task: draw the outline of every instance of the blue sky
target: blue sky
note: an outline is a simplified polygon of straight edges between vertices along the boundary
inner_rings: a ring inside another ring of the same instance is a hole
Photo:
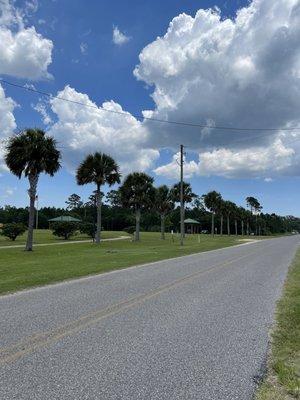
[[[295,21],[290,17],[294,4],[290,3],[291,10],[284,10],[283,1],[277,0],[278,7],[273,10],[273,19],[268,29],[264,27],[270,19],[266,10],[270,0],[259,0],[253,9],[248,1],[116,1],[15,1],[1,0],[0,5],[9,15],[10,22],[2,22],[2,33],[10,32],[15,41],[20,40],[17,36],[21,31],[33,36],[36,46],[20,42],[21,49],[36,56],[34,66],[30,59],[23,66],[20,55],[15,61],[7,61],[5,51],[0,49],[4,62],[0,77],[22,85],[30,84],[39,90],[81,101],[80,93],[85,95],[84,102],[89,101],[100,107],[106,101],[105,108],[118,105],[127,113],[140,115],[143,110],[150,110],[153,117],[215,125],[247,127],[284,127],[297,125],[296,106],[286,95],[291,87],[300,87],[300,73],[292,80],[283,75],[281,50],[275,45],[282,39],[278,35],[281,26],[288,25],[291,40],[285,46],[297,55],[299,50],[293,39]],[[4,105],[11,99],[15,102],[14,109],[4,108],[8,114],[13,116],[12,131],[30,126],[41,126],[56,137],[62,150],[64,159],[63,168],[54,178],[41,177],[39,188],[40,205],[62,206],[69,195],[75,192],[87,198],[94,187],[77,187],[74,177],[75,164],[89,152],[96,149],[111,153],[120,163],[124,174],[140,167],[154,176],[156,184],[176,182],[178,174],[174,157],[180,143],[186,144],[186,163],[187,177],[196,193],[200,195],[212,189],[220,191],[224,197],[244,206],[246,196],[256,196],[261,202],[265,212],[300,215],[297,136],[288,137],[279,130],[272,136],[265,132],[253,133],[238,132],[239,138],[232,132],[201,131],[189,128],[177,129],[162,127],[155,123],[140,123],[134,119],[127,122],[115,121],[113,114],[108,121],[98,120],[96,126],[91,125],[92,117],[83,110],[65,109],[59,100],[54,104],[41,96],[2,84],[5,91]],[[27,204],[27,180],[18,180],[2,168],[0,180],[0,205],[9,204],[22,206]],[[113,28],[118,28],[124,38],[124,43],[114,43]],[[284,64],[295,71],[299,66],[286,55]],[[171,21],[183,13],[192,17],[175,19],[169,37],[165,36]],[[51,120],[44,124],[41,113],[35,110],[38,104]],[[236,11],[244,7],[245,17],[236,20]],[[282,86],[272,85],[280,79]],[[34,26],[35,32],[28,30]],[[72,90],[65,89],[68,84]]]

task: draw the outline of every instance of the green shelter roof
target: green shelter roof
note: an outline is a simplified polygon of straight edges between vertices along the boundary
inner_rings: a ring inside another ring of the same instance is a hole
[[[73,217],[71,216],[61,216],[47,220],[50,222],[81,222],[81,220]]]
[[[199,222],[193,219],[185,219],[184,222],[186,224],[201,224]]]

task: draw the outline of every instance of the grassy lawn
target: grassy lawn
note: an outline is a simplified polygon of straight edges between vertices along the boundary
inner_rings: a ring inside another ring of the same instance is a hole
[[[34,230],[34,243],[38,244],[51,243],[60,242],[64,241],[64,240],[53,235],[51,230],[43,229]],[[20,236],[14,241],[8,240],[10,239],[3,237],[5,236],[0,235],[0,247],[3,246],[20,245],[24,244],[25,246],[27,236],[27,232]],[[106,232],[105,230],[102,234],[102,238],[112,238],[116,237],[125,236],[126,234],[125,232],[111,231]],[[92,240],[88,236],[78,233],[72,237],[71,237],[70,241],[81,240]]]
[[[291,267],[288,276],[285,286],[283,295],[277,306],[277,323],[272,336],[272,342],[268,373],[266,378],[258,391],[257,400],[277,400],[300,399],[300,250],[299,250]]]
[[[235,236],[226,236],[213,238],[209,235],[201,235],[200,244],[197,236],[189,235],[185,240],[184,248],[180,248],[178,236],[173,242],[170,235],[166,235],[166,240],[162,241],[158,233],[141,233],[141,243],[135,243],[130,240],[103,242],[100,246],[90,243],[67,244],[63,246],[54,246],[36,247],[33,252],[25,252],[21,249],[15,248],[0,249],[0,294],[21,289],[91,274],[100,273],[111,270],[163,259],[230,246],[240,243]]]

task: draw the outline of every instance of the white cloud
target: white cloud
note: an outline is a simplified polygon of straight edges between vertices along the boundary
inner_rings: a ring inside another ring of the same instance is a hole
[[[112,155],[121,166],[123,175],[132,170],[145,170],[150,168],[159,155],[158,151],[146,145],[147,137],[147,131],[143,128],[142,123],[135,119],[130,113],[126,113],[126,116],[108,112],[101,111],[102,107],[117,112],[123,112],[122,107],[118,104],[112,101],[108,101],[104,103],[99,107],[85,94],[80,93],[67,85],[58,95],[70,100],[86,104],[88,107],[61,101],[55,98],[50,101],[52,110],[56,115],[58,120],[51,128],[49,133],[54,136],[62,147],[63,159],[67,167],[70,171],[74,171],[85,156],[89,153],[98,150]]]
[[[88,50],[88,46],[87,43],[82,42],[80,45],[80,50],[83,55],[86,55]]]
[[[174,154],[170,163],[159,167],[154,170],[154,173],[157,175],[166,177],[170,179],[179,180],[180,178],[180,166],[179,168],[180,153],[175,153],[177,154]],[[186,161],[186,159],[184,156],[184,179],[189,179],[194,175],[198,173],[199,169],[199,168],[198,164],[194,161]]]
[[[45,125],[49,125],[53,122],[47,110],[47,105],[40,99],[38,103],[34,105],[34,104],[31,105],[33,109],[39,113],[42,117],[43,124]]]
[[[118,45],[122,45],[128,42],[131,38],[120,31],[116,25],[114,28],[113,26],[113,40],[114,44]]]
[[[5,96],[5,92],[0,84],[0,172],[8,169],[5,164],[3,159],[4,155],[4,150],[6,141],[13,132],[16,127],[15,119],[13,113],[15,106],[16,108],[16,103],[12,99]]]
[[[253,177],[251,178],[266,177],[265,182],[271,182],[272,178],[269,176],[284,175],[288,173],[294,174],[295,165],[300,165],[300,154],[293,149],[288,144],[284,144],[282,139],[277,139],[271,146],[246,149],[232,150],[224,148],[200,153],[198,161],[189,161],[184,163],[184,172],[185,178],[190,178],[194,176],[208,176],[215,175],[227,178],[232,178]],[[179,154],[176,154],[170,163],[159,167],[154,170],[157,175],[164,176],[171,179],[177,179],[179,168],[177,162]]]
[[[264,127],[279,127],[300,126],[299,104],[300,100],[300,0],[254,0],[249,6],[240,10],[235,19],[223,19],[218,10],[199,10],[194,17],[182,13],[172,20],[165,35],[158,38],[143,49],[139,57],[140,62],[134,71],[134,76],[155,88],[152,95],[156,108],[144,112],[144,116],[162,119],[184,121],[213,126]],[[149,137],[151,146],[172,148],[176,149],[178,143],[184,143],[192,152],[200,154],[201,160],[198,173],[226,176],[259,176],[270,171],[274,174],[299,174],[300,164],[297,154],[297,143],[289,144],[293,137],[292,133],[286,133],[283,137],[281,131],[226,131],[159,124],[159,130],[157,124],[145,121],[144,126],[150,132]],[[169,174],[165,167],[158,169],[159,173]],[[187,168],[196,169],[194,164],[187,164]]]
[[[25,27],[26,17],[29,13],[36,11],[37,5],[37,1],[26,1],[23,11],[14,7],[14,3],[8,0],[0,0],[0,74],[8,75],[35,80],[52,77],[48,71],[48,67],[52,61],[52,54],[53,44],[51,40],[44,38],[41,34],[37,33],[35,27]]]

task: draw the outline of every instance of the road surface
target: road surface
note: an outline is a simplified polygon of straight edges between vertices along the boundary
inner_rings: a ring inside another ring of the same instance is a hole
[[[299,244],[299,236],[275,239],[194,255],[67,282],[0,297],[0,400],[48,400],[72,400],[167,399],[240,400],[252,398],[256,385],[264,369],[268,344],[268,331],[272,323],[275,303],[280,294],[287,270]]]

